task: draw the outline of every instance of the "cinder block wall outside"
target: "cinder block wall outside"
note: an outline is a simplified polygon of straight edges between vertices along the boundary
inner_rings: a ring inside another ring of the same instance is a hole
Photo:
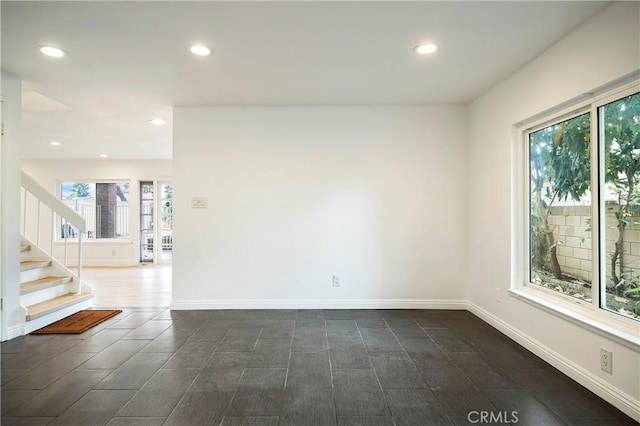
[[[591,206],[552,206],[550,211],[549,222],[552,227],[555,241],[560,241],[557,250],[557,257],[563,273],[590,282],[592,278],[593,244],[591,229],[589,225],[591,214]],[[625,270],[630,270],[632,276],[640,275],[640,225],[634,222],[640,222],[640,214],[629,219],[631,224],[626,227],[623,242],[624,264]],[[611,258],[615,250],[615,243],[618,237],[618,222],[615,216],[617,206],[610,210],[608,205],[605,215],[605,232],[606,252],[605,259],[607,275],[607,286],[611,286]]]

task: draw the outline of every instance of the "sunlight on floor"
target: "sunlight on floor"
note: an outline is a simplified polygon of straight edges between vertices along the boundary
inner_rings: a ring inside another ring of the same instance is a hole
[[[94,293],[93,308],[108,307],[116,308],[129,307],[168,307],[171,301],[172,265],[149,266],[141,266],[117,268],[111,267],[107,268],[87,267],[83,269],[83,281],[93,288]]]

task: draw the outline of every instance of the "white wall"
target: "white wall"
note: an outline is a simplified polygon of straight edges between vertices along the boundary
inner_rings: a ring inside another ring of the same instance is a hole
[[[20,276],[19,266],[20,258],[19,246],[20,242],[19,224],[20,204],[20,169],[19,164],[20,152],[21,106],[21,80],[2,72],[0,92],[3,100],[3,115],[4,133],[2,140],[0,159],[1,163],[0,170],[1,174],[0,181],[1,188],[0,203],[0,251],[2,255],[0,259],[0,276],[3,302],[2,323],[0,330],[2,340],[13,338],[20,334],[25,317],[25,312],[20,306],[19,282]]]
[[[139,181],[171,180],[172,168],[172,160],[23,160],[21,165],[23,170],[44,187],[56,195],[60,192],[58,186],[60,181],[97,180],[130,181],[129,206],[129,219],[131,240],[115,241],[85,240],[83,247],[83,258],[85,266],[131,266],[139,264]],[[53,252],[61,252],[63,248],[59,244]],[[71,263],[75,259],[75,254],[69,258]],[[75,249],[71,249],[71,253],[76,253]]]
[[[514,124],[637,70],[640,65],[640,11],[638,2],[614,4],[556,44],[535,60],[474,102],[469,107],[469,158],[468,194],[472,208],[469,215],[469,289],[471,302],[487,313],[496,317],[505,324],[541,344],[556,356],[570,360],[576,371],[583,369],[590,383],[602,382],[601,396],[610,397],[613,393],[634,406],[637,414],[640,396],[640,359],[638,352],[536,308],[506,294],[511,284],[514,222],[512,214],[515,204],[512,174],[512,154],[517,142],[513,140],[512,129]],[[611,376],[599,369],[599,347],[606,347],[614,351],[614,372]],[[623,407],[628,413],[632,411],[628,405]]]
[[[174,210],[173,307],[233,307],[392,306],[425,306],[435,299],[438,304],[464,298],[466,230],[465,107],[435,106],[431,107],[179,107],[174,109]],[[190,209],[191,197],[208,197],[208,209]],[[332,274],[340,274],[341,288],[331,287]]]

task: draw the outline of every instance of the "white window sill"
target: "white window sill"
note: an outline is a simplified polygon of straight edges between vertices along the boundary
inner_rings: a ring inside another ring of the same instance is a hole
[[[631,319],[621,318],[615,318],[616,314],[604,311],[597,312],[589,305],[577,300],[573,302],[530,288],[517,289],[519,290],[510,289],[509,292],[511,296],[563,319],[567,320],[577,325],[601,335],[640,353],[640,324]]]

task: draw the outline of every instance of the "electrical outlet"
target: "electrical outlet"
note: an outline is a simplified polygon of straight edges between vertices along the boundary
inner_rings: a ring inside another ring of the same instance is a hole
[[[601,365],[601,369],[611,374],[612,374],[612,352],[607,350],[603,348],[601,348],[600,357]]]
[[[332,286],[335,287],[340,287],[340,276],[338,275],[333,275],[332,278]]]

